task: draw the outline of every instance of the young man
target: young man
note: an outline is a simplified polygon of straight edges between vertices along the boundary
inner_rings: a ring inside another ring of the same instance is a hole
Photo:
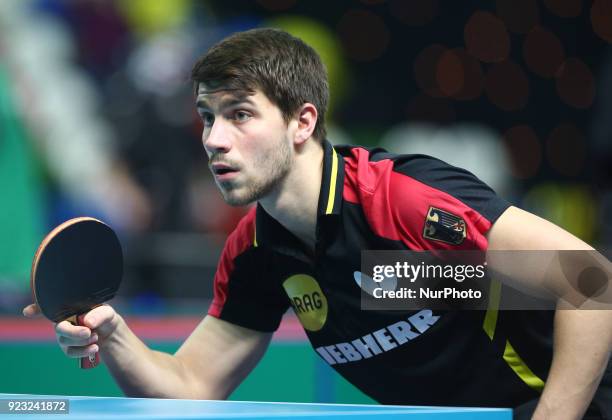
[[[363,311],[360,306],[360,261],[362,249],[423,250],[549,250],[554,249],[591,250],[586,244],[551,223],[509,205],[470,173],[423,155],[394,155],[378,149],[369,150],[359,147],[333,147],[325,139],[325,114],[328,96],[326,72],[317,54],[300,40],[278,30],[258,29],[233,35],[211,48],[195,65],[192,74],[197,94],[196,105],[204,123],[202,139],[215,180],[225,200],[233,206],[257,202],[228,238],[215,277],[214,299],[207,316],[173,356],[148,349],[130,330],[120,315],[107,305],[92,310],[84,317],[85,328],[63,322],[55,325],[59,344],[69,357],[79,357],[98,351],[126,395],[175,398],[224,399],[238,386],[262,357],[284,312],[292,305],[317,353],[347,379],[381,403],[432,405],[519,406],[530,401],[539,401],[533,418],[580,419],[592,400],[609,359],[612,340],[612,316],[609,311],[557,311],[554,315],[554,358],[552,352],[553,314],[486,311]],[[457,223],[459,235],[430,230],[432,220]],[[508,277],[528,282],[519,267],[505,271]],[[32,317],[38,310],[33,304],[23,311]]]

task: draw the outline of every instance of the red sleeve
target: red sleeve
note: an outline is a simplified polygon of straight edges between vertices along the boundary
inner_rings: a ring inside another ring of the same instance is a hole
[[[429,186],[403,174],[393,172],[391,176],[389,191],[391,217],[398,236],[405,243],[410,244],[413,249],[420,250],[438,249],[443,250],[486,250],[488,243],[485,235],[493,223],[476,210],[454,196],[448,193]],[[447,226],[443,225],[438,228],[457,229],[457,235],[452,237],[434,231],[432,218],[438,219],[438,226],[442,225],[439,221],[444,218],[448,220]]]
[[[219,318],[228,297],[228,286],[230,275],[235,269],[234,260],[248,249],[253,246],[255,223],[255,208],[252,208],[241,220],[234,231],[228,237],[226,241],[220,258],[218,264],[214,279],[214,297],[208,311],[208,314]]]
[[[368,222],[375,233],[388,239],[402,241],[410,250],[487,250],[487,241],[485,235],[495,221],[510,204],[497,196],[494,191],[468,171],[454,167],[432,157],[421,155],[385,155],[379,158],[365,149],[355,148],[352,156],[346,159],[345,198],[362,204]]]
[[[274,259],[263,247],[254,246],[255,220],[256,208],[253,208],[240,222],[237,227],[229,236],[222,252],[214,280],[214,297],[207,314],[246,328],[264,332],[272,332],[277,329],[284,313],[288,309],[289,301],[274,270]]]

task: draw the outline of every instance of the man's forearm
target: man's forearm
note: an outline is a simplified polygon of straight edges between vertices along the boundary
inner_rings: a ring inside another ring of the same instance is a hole
[[[546,384],[534,415],[532,419],[553,419],[557,420],[572,419],[581,419],[592,399],[608,362],[612,346],[612,310],[557,310],[555,317],[554,347],[553,360]]]
[[[179,358],[166,353],[151,350],[134,334],[120,316],[118,316],[116,330],[105,340],[100,342],[100,353],[102,358],[115,380],[126,395],[136,397],[181,398],[199,398],[194,394],[197,390],[190,381],[190,376]]]

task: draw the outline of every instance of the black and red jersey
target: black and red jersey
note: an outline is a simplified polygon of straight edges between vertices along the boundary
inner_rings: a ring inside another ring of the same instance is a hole
[[[338,372],[367,395],[382,403],[401,404],[472,406],[515,406],[539,396],[551,362],[553,312],[498,311],[493,303],[488,311],[365,311],[361,309],[361,291],[358,281],[362,250],[485,250],[487,246],[486,232],[510,205],[469,172],[425,155],[395,155],[382,150],[351,146],[334,146],[324,141],[324,172],[319,201],[314,254],[259,205],[247,214],[228,238],[216,273],[214,298],[208,314],[244,327],[269,332],[276,330],[285,311],[291,306],[300,320],[315,351]],[[457,225],[460,236],[428,236],[426,225],[432,210]]]

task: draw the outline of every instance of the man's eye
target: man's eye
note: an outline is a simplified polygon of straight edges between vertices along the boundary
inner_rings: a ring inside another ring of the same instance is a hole
[[[210,113],[203,113],[201,116],[205,126],[212,126],[214,122],[214,115]]]
[[[242,111],[236,111],[234,115],[234,118],[238,121],[240,122],[247,121],[251,116],[248,112]]]

